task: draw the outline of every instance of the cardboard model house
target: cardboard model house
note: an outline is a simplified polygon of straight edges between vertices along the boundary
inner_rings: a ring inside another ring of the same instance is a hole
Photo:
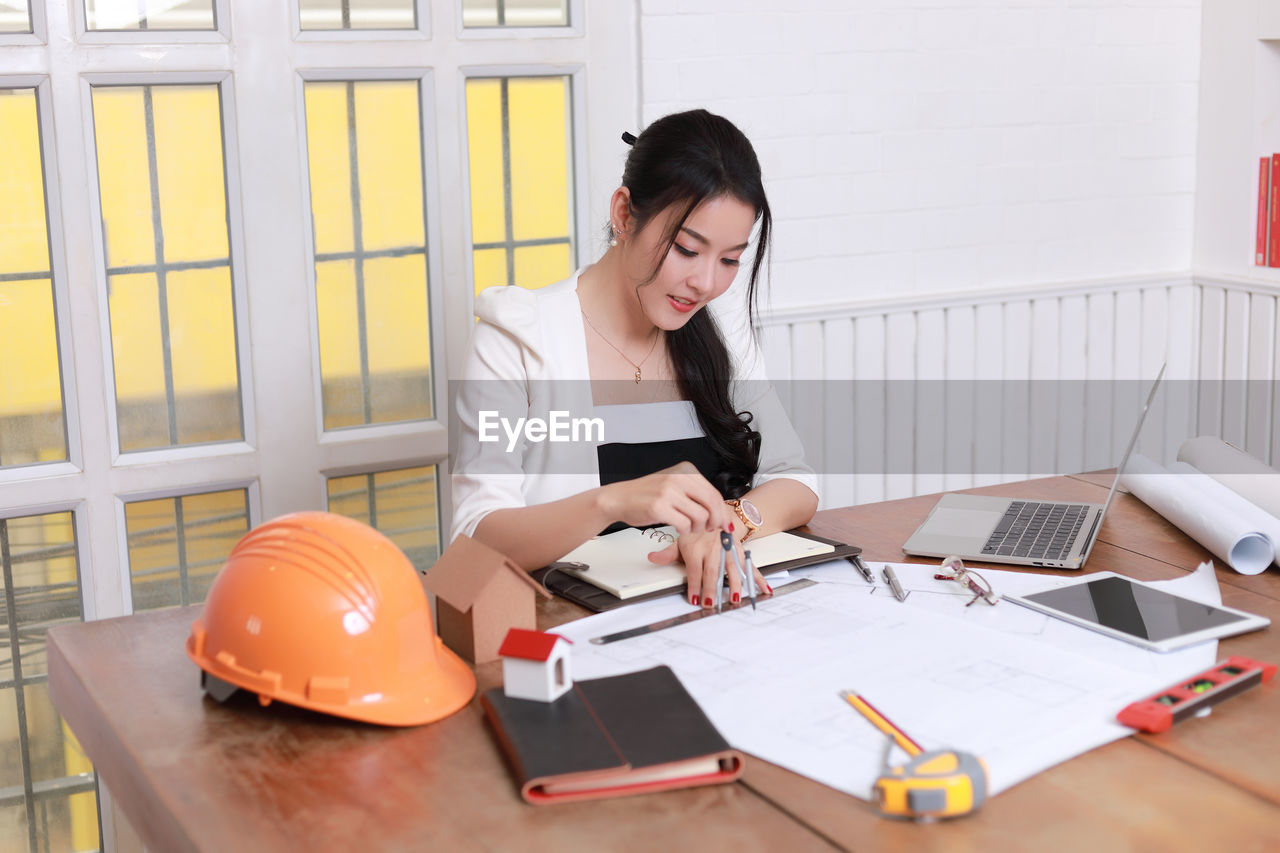
[[[536,627],[535,595],[551,596],[524,571],[502,554],[464,535],[459,535],[425,576],[424,586],[436,597],[436,622],[438,634],[448,647],[472,664],[483,664],[497,659],[499,648],[508,630],[515,627],[531,630]]]
[[[573,686],[569,663],[569,639],[554,634],[513,628],[508,633],[499,651],[503,659],[504,691],[508,697],[547,702],[553,702]]]

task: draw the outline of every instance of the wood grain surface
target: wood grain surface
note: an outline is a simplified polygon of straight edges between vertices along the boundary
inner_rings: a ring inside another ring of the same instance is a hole
[[[925,825],[879,819],[868,804],[755,758],[738,784],[549,807],[527,806],[520,798],[476,701],[453,717],[415,729],[388,729],[346,721],[240,695],[224,706],[202,696],[198,670],[182,650],[196,607],[52,628],[48,634],[50,693],[113,795],[151,850],[403,849],[462,850],[888,850],[1271,850],[1280,834],[1280,678],[1216,707],[1209,718],[1188,720],[1164,734],[1123,739],[1066,762],[995,797],[971,818]],[[1108,516],[1085,572],[1112,570],[1146,580],[1178,577],[1209,555],[1131,496],[1121,493]],[[938,498],[928,496],[819,513],[809,528],[815,533],[859,544],[871,560],[910,561],[899,548]],[[1273,571],[1249,578],[1218,567],[1224,603],[1271,617],[1276,627],[1220,642],[1220,658],[1234,653],[1280,663],[1280,577]],[[1110,480],[1101,472],[972,490],[981,493],[1103,501]],[[539,627],[549,628],[585,614],[579,607],[558,599],[539,604]],[[499,663],[477,668],[480,690],[501,683]]]
[[[396,729],[350,722],[277,703],[264,707],[243,692],[223,706],[202,695],[198,670],[182,650],[196,607],[60,627],[50,635],[51,685],[55,703],[93,760],[99,773],[150,850],[435,850],[577,849],[585,845],[618,850],[652,849],[652,839],[712,833],[743,850],[829,849],[824,841],[740,784],[725,785],[589,803],[533,807],[522,802],[476,700],[456,715],[424,727]],[[500,681],[500,668],[494,663],[483,673],[482,687]]]

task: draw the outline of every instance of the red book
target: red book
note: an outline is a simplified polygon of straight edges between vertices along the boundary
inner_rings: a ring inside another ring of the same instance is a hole
[[[1260,157],[1258,192],[1257,226],[1255,265],[1266,266],[1268,258],[1267,248],[1268,242],[1268,208],[1270,181],[1270,157]]]
[[[1271,267],[1280,267],[1280,154],[1273,154],[1271,158],[1269,212],[1269,224],[1267,244],[1267,265]]]

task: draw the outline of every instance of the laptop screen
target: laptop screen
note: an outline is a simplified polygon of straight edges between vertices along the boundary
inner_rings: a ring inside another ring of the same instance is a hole
[[[1134,449],[1149,410],[1162,380],[1168,363],[1164,363],[1161,367],[1151,387],[1125,451],[1117,467],[1113,482],[1097,522],[1094,526],[1092,535],[1081,557],[1081,565],[1087,559],[1097,538],[1096,532],[1099,530],[1116,492],[1122,474]]]

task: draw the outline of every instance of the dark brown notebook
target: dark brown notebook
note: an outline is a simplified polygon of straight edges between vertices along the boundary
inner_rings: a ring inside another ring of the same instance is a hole
[[[668,666],[661,666],[635,673],[576,682],[570,691],[552,703],[508,698],[501,687],[484,692],[481,703],[514,772],[524,800],[536,804],[638,794],[675,788],[731,782],[741,775],[744,757],[730,747]]]

